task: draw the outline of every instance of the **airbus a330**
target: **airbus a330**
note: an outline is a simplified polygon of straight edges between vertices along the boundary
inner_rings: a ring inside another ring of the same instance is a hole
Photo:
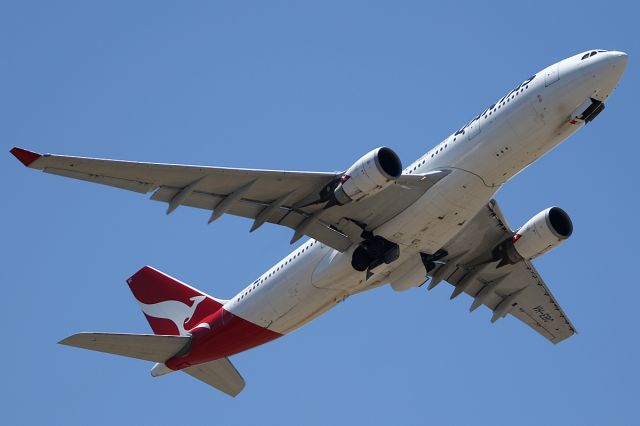
[[[168,215],[182,205],[211,211],[209,223],[227,213],[252,219],[251,232],[268,223],[293,229],[292,244],[306,235],[309,239],[229,300],[214,298],[147,265],[126,280],[155,334],[79,333],[62,340],[62,344],[156,362],[151,372],[154,377],[180,370],[234,397],[246,384],[227,357],[286,335],[324,313],[347,297],[388,284],[397,292],[426,284],[429,290],[446,281],[453,287],[451,299],[464,293],[472,298],[470,310],[484,306],[492,311],[492,322],[510,314],[554,344],[570,337],[576,330],[531,262],[568,239],[574,229],[568,214],[557,206],[544,209],[515,231],[510,227],[493,197],[500,188],[514,176],[598,116],[620,80],[628,61],[625,52],[592,50],[562,60],[529,77],[405,169],[396,153],[388,147],[375,148],[340,173],[261,170],[131,162],[36,153],[18,147],[10,150],[25,166],[53,174],[153,195],[150,199],[168,203]]]

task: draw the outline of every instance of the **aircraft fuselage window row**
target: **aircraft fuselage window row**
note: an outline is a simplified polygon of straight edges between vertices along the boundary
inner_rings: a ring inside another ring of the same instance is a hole
[[[529,84],[537,75],[533,75],[507,94],[496,103],[492,105],[473,119],[461,129],[454,134],[453,142],[457,141],[457,136],[465,133],[465,130],[474,122],[480,119],[481,117],[485,120],[494,113],[496,112],[512,100],[521,94],[527,89],[529,88]],[[433,151],[426,154],[432,158],[448,147],[448,143],[446,143],[442,146],[436,147]],[[421,166],[425,164],[427,160],[426,159],[422,159],[407,172],[411,174]],[[592,55],[596,53],[593,51]],[[595,52],[601,52],[600,50]]]
[[[243,292],[236,300],[238,302],[243,299],[247,296],[255,289],[268,280],[273,274],[274,277],[276,273],[282,269],[296,258],[302,255],[306,251],[312,247],[318,241],[312,240],[302,247],[294,254],[288,258],[284,260],[281,264],[277,266],[270,272],[261,278],[258,279]]]

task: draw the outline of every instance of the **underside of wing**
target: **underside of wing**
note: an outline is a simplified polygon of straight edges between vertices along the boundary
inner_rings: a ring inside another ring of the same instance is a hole
[[[354,243],[359,243],[361,231],[374,229],[394,216],[417,200],[427,190],[446,175],[449,171],[436,171],[422,175],[402,175],[392,184],[373,196],[348,204],[327,206],[327,193],[337,186],[343,173],[286,171],[149,163],[78,157],[47,154],[43,155],[16,147],[10,151],[26,166],[48,173],[143,193],[153,192],[151,199],[168,203],[167,215],[182,205],[211,211],[208,222],[213,222],[225,213],[253,219],[252,231],[267,223],[285,226],[294,230],[293,243],[304,234],[340,251],[344,251]]]
[[[493,311],[491,321],[493,322],[510,314],[528,325],[551,342],[557,343],[575,334],[576,330],[543,280],[529,260],[523,260],[513,264],[503,264],[491,259],[491,251],[503,241],[510,238],[515,234],[504,218],[496,202],[492,200],[490,204],[478,214],[458,236],[445,247],[449,256],[432,271],[429,287],[430,290],[443,280],[453,285],[452,299],[464,293],[474,298],[469,308],[472,311],[483,305]]]

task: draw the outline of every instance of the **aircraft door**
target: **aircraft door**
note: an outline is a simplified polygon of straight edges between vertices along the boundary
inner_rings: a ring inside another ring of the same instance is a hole
[[[559,80],[559,64],[555,64],[545,69],[544,74],[545,72],[545,87],[547,87]]]
[[[477,118],[473,120],[465,130],[465,132],[467,135],[467,140],[471,140],[477,136],[480,132],[481,130],[481,126],[482,118],[483,117],[479,116]]]

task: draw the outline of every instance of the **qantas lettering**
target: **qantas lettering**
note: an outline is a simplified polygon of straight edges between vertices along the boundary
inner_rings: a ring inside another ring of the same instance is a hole
[[[466,129],[472,124],[479,119],[484,115],[490,111],[494,110],[495,106],[500,104],[513,94],[517,92],[521,89],[525,87],[532,81],[533,81],[536,76],[535,74],[524,81],[519,85],[515,88],[510,91],[505,95],[498,101],[487,108],[485,110],[475,117],[464,126],[453,134],[457,136],[461,134],[464,134]]]

